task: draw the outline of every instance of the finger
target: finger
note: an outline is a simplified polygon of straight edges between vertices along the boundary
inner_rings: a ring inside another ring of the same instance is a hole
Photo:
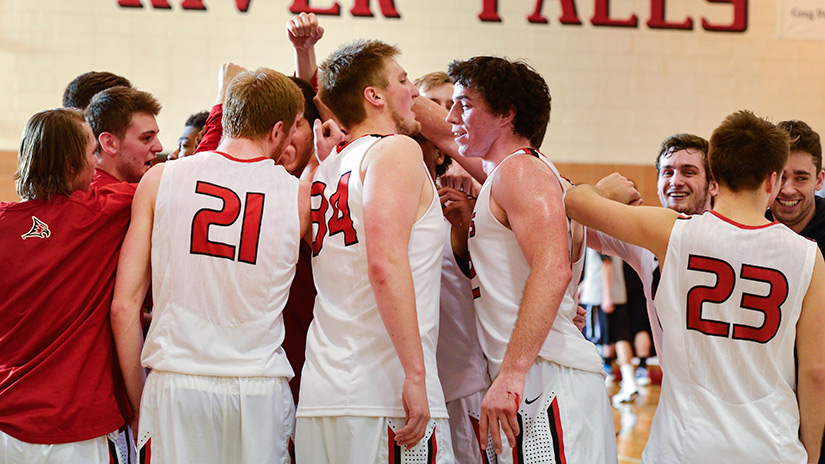
[[[313,124],[313,133],[314,135],[316,140],[324,139],[323,138],[323,125],[320,119],[316,119]]]
[[[488,426],[487,415],[482,410],[479,426],[480,443],[482,449],[486,449],[488,445]]]
[[[520,429],[518,424],[516,412],[515,411],[507,414],[507,418],[509,425],[510,434],[507,434],[508,441],[511,448],[514,448],[516,445],[516,437],[520,434]]]
[[[490,434],[492,438],[494,447],[497,454],[501,454],[502,451],[501,436],[500,432],[501,428],[498,420],[494,415],[490,423]]]

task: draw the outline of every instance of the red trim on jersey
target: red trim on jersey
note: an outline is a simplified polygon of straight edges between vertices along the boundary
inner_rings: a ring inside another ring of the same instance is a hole
[[[749,230],[761,229],[769,227],[778,224],[778,222],[774,221],[770,223],[756,226],[742,224],[735,221],[722,215],[716,211],[710,210],[711,214],[724,221],[732,225],[742,229]]]
[[[397,462],[397,458],[396,454],[399,450],[397,445],[395,441],[395,433],[389,425],[388,427],[388,464],[402,464],[399,462]]]
[[[151,439],[150,437],[141,449],[139,453],[139,460],[140,464],[151,464]]]
[[[260,157],[249,159],[242,159],[236,158],[226,153],[215,150],[214,152],[225,157],[226,158],[232,161],[240,162],[245,163],[250,163],[262,161],[269,159],[270,158]]]
[[[565,464],[567,463],[564,450],[563,431],[561,423],[560,414],[558,403],[558,397],[555,397],[551,404],[551,408],[553,409],[553,415],[554,423],[552,424],[557,436],[558,453],[555,457],[557,462],[560,464]]]
[[[429,450],[431,458],[428,464],[437,464],[436,460],[437,452],[438,446],[437,448],[436,433],[436,427],[434,427],[429,443],[431,445]]]
[[[372,136],[373,137],[387,137],[397,135],[395,134],[365,134],[349,141],[342,141],[335,147],[336,153],[339,153],[345,149],[349,145],[357,140],[361,139],[360,138]]]

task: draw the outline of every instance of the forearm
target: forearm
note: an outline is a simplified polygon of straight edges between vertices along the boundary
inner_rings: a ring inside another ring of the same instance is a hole
[[[414,287],[407,255],[391,258],[374,260],[381,264],[369,264],[369,277],[381,318],[388,333],[404,370],[405,375],[409,379],[423,381],[425,377],[425,367],[419,331]]]
[[[118,298],[113,303],[111,313],[111,323],[120,367],[130,403],[135,414],[140,412],[140,400],[145,379],[145,371],[140,362],[140,356],[143,343],[141,317],[141,305],[142,299],[128,299]]]
[[[825,371],[821,370],[810,371],[800,368],[797,393],[800,415],[800,438],[809,456],[809,462],[818,462],[815,458],[819,455],[822,445],[823,431],[825,427]]]
[[[547,337],[554,322],[567,287],[571,278],[571,273],[569,269],[563,273],[538,270],[531,271],[526,284],[524,294],[515,327],[511,335],[499,375],[517,375],[523,377],[535,361],[541,348]],[[547,282],[552,282],[552,288],[548,288]]]
[[[314,46],[306,49],[294,49],[294,56],[296,76],[309,82],[315,74],[317,67]]]

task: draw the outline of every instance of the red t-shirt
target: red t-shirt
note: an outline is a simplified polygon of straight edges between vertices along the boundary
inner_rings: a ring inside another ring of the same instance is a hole
[[[122,382],[116,371],[116,356],[109,316],[119,251],[128,226],[135,185],[118,182],[86,192],[78,191],[67,197],[58,195],[49,201],[0,202],[0,259],[6,270],[0,284],[0,369],[0,430],[17,439],[31,443],[57,444],[87,440],[112,432],[124,424],[132,413],[118,399],[117,391]]]

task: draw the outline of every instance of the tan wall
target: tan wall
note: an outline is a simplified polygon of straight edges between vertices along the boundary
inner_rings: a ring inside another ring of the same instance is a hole
[[[615,171],[619,172],[635,181],[647,205],[659,205],[656,190],[656,175],[654,166],[605,164],[588,164],[566,163],[556,163],[558,168],[563,175],[575,183],[595,183],[599,179]],[[16,152],[8,151],[0,151],[0,201],[20,201],[14,189],[13,174],[16,168]]]
[[[16,152],[4,151],[0,150],[0,201],[17,201],[21,200],[15,191],[13,175],[16,169]]]
[[[321,59],[342,43],[359,37],[378,38],[398,45],[403,52],[400,61],[412,77],[443,68],[451,61],[485,53],[526,59],[546,78],[553,96],[553,115],[543,149],[553,160],[580,163],[648,164],[663,139],[676,132],[691,132],[707,137],[726,114],[744,107],[774,119],[804,119],[819,131],[825,130],[825,42],[782,39],[777,34],[777,6],[787,0],[737,0],[729,3],[710,0],[574,0],[559,2],[530,0],[490,1],[395,0],[401,18],[383,17],[377,0],[298,0],[251,1],[247,13],[239,12],[233,0],[204,0],[207,11],[183,11],[183,0],[168,0],[169,9],[152,8],[152,0],[140,0],[143,8],[120,8],[118,0],[0,0],[0,149],[15,150],[24,122],[37,111],[59,105],[65,85],[78,74],[91,70],[107,70],[127,76],[133,84],[156,95],[164,107],[159,118],[162,142],[167,150],[174,145],[187,115],[210,107],[214,100],[218,66],[230,60],[248,67],[268,66],[291,74],[293,67],[291,48],[285,37],[284,23],[292,16],[289,7],[303,3],[319,9],[339,4],[340,15],[320,17],[327,33],[317,47]],[[713,32],[702,24],[730,24],[734,18],[733,2],[747,6],[747,28],[742,32]],[[667,22],[693,21],[689,30],[656,29],[649,26],[654,4],[664,8]],[[607,5],[613,19],[637,18],[635,27],[595,26],[596,5]],[[497,4],[501,22],[483,22],[478,18],[484,4]],[[561,24],[562,5],[574,4],[580,24]],[[356,2],[370,5],[375,17],[354,17],[351,11]],[[532,23],[527,20],[539,3],[547,23]]]

